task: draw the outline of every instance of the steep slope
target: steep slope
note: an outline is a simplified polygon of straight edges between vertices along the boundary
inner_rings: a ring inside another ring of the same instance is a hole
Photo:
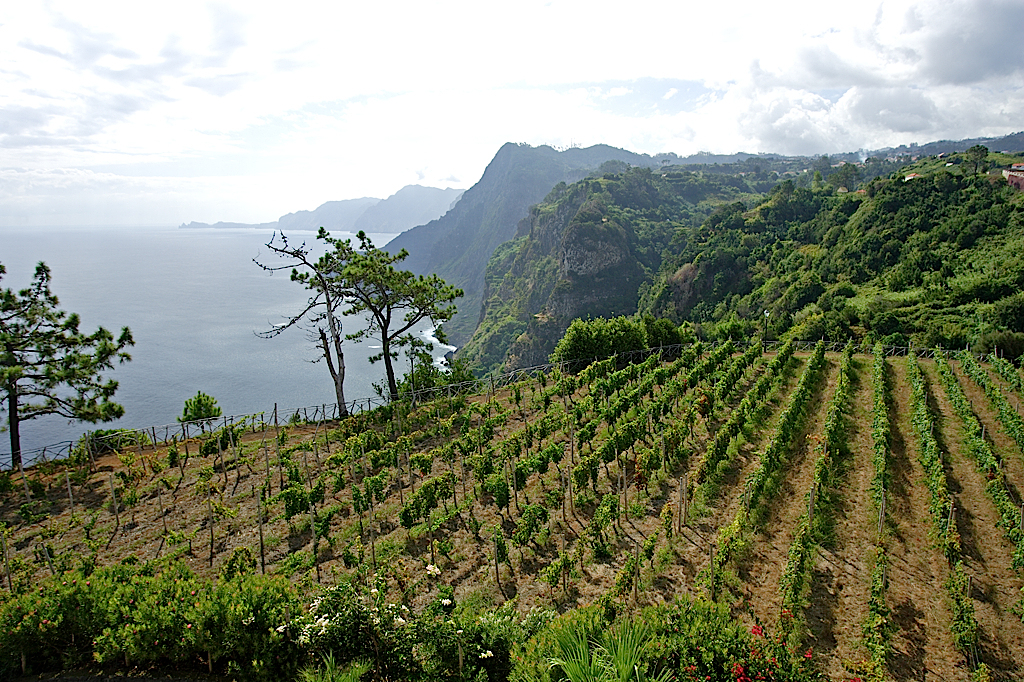
[[[607,161],[617,161],[635,165],[656,165],[651,157],[603,145],[557,151],[548,146],[534,147],[523,144],[506,143],[496,154],[477,183],[467,191],[449,212],[436,220],[409,230],[386,244],[391,253],[404,248],[411,254],[403,266],[419,274],[435,273],[466,292],[458,304],[461,313],[445,327],[451,339],[458,344],[464,343],[472,333],[479,319],[484,274],[487,262],[496,247],[515,237],[517,224],[527,215],[529,207],[543,199],[556,183],[576,181]]]
[[[950,565],[935,541],[936,517],[929,501],[934,480],[921,465],[906,358],[891,358],[894,418],[885,430],[893,445],[884,484],[889,518],[881,532],[866,469],[875,469],[856,441],[873,429],[865,355],[853,359],[853,401],[847,426],[826,437],[844,360],[834,354],[796,352],[792,343],[762,356],[758,343],[739,356],[732,344],[687,346],[676,360],[619,366],[612,360],[596,363],[578,375],[540,374],[480,393],[378,408],[338,422],[298,412],[286,426],[262,415],[173,437],[166,431],[94,433],[75,457],[0,476],[0,518],[5,557],[0,594],[0,673],[8,679],[26,663],[31,673],[101,664],[104,674],[173,661],[179,673],[211,671],[226,675],[258,637],[301,644],[306,603],[320,604],[322,583],[393,618],[392,632],[415,634],[434,617],[443,618],[451,636],[468,621],[465,662],[504,658],[498,681],[542,678],[521,668],[526,659],[546,666],[550,654],[526,637],[503,650],[469,629],[484,621],[574,613],[579,606],[638,616],[642,608],[686,598],[718,609],[751,637],[735,655],[744,668],[774,656],[836,679],[974,679],[1021,680],[1024,634],[1019,614],[1022,583],[984,477],[969,460],[966,436],[930,361],[922,361],[937,419],[919,428],[941,443],[940,475],[956,498],[954,517],[969,580],[962,604],[981,635],[974,645],[957,648]],[[865,595],[873,589],[871,544],[879,536],[891,547],[879,598],[888,617],[882,634],[892,651],[869,678],[864,668]],[[737,669],[704,661],[700,648],[722,647],[722,627],[685,633],[695,654],[670,658],[678,679],[737,679]],[[813,503],[819,531],[804,562],[805,587],[788,606],[780,602],[788,575],[797,575],[793,538],[801,532],[811,478],[828,469]],[[331,626],[355,639],[367,631],[334,603]],[[292,583],[300,593],[279,600],[266,589],[240,590]],[[1000,438],[1000,457],[1022,459],[1018,445]],[[983,420],[996,432],[987,399],[976,393]],[[718,398],[699,419],[696,408],[712,393]],[[162,588],[159,600],[142,592],[138,583]],[[722,443],[721,457],[705,468],[714,443]],[[1018,491],[1022,480],[1013,468],[1006,477]],[[818,467],[830,442],[835,459]],[[972,392],[961,365],[955,380]]]
[[[528,366],[543,362],[573,318],[641,313],[692,323],[707,337],[742,339],[767,329],[772,338],[791,332],[802,340],[856,338],[896,345],[997,348],[1016,358],[1024,349],[1024,195],[1008,186],[997,170],[1019,160],[1020,156],[989,154],[990,174],[972,174],[968,164],[934,158],[924,159],[887,178],[877,178],[855,193],[818,183],[803,188],[788,180],[775,186],[766,197],[752,193],[762,185],[751,176],[686,171],[680,167],[609,174],[557,189],[522,222],[518,239],[497,249],[486,272],[484,308],[479,328],[461,353],[480,371]]]
[[[738,336],[753,333],[765,323],[762,312],[768,310],[769,334],[781,335],[791,329],[802,339],[861,337],[897,345],[960,347],[977,344],[1024,351],[1024,256],[1024,199],[999,176],[972,175],[928,159],[889,178],[874,181],[861,193],[839,194],[827,188],[800,189],[783,182],[763,204],[748,212],[739,206],[713,218],[696,230],[682,230],[673,241],[674,248],[640,306],[643,311],[706,325],[717,333]],[[990,155],[990,163],[1011,161],[1001,155]]]
[[[637,167],[624,173],[586,179],[570,186],[558,185],[544,202],[530,209],[529,217],[521,223],[516,240],[502,245],[495,252],[488,267],[482,320],[471,340],[459,353],[478,368],[489,372],[504,364],[507,369],[543,363],[573,318],[635,313],[642,290],[661,268],[662,255],[682,226],[696,227],[718,204],[745,199],[749,201],[759,198],[745,179],[735,176],[702,175],[674,167],[657,172]]]

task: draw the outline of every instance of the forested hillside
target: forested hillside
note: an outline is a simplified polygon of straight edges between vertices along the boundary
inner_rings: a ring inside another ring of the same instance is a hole
[[[558,187],[532,211],[514,241],[499,246],[488,265],[483,317],[474,337],[460,353],[483,371],[542,363],[574,317],[642,313],[693,324],[704,338],[743,338],[767,326],[769,337],[778,338],[792,330],[797,338],[884,340],[893,345],[1000,348],[1014,355],[1024,351],[1024,218],[1022,197],[997,174],[984,174],[961,157],[922,160],[888,177],[869,180],[858,191],[854,173],[839,186],[840,172],[804,187],[788,180],[774,185],[765,195],[755,193],[757,177],[691,172],[680,168],[634,169]],[[1020,159],[1006,154],[988,154],[987,164],[995,170]]]
[[[484,315],[472,339],[459,354],[473,365],[488,372],[501,366],[508,357],[507,369],[542,364],[569,324],[576,317],[626,315],[637,312],[640,288],[655,278],[678,232],[697,227],[724,202],[755,202],[760,195],[751,181],[737,175],[703,174],[675,168],[654,171],[643,167],[616,174],[606,173],[570,185],[558,184],[543,202],[531,208],[515,239],[498,247],[489,263],[485,278]]]

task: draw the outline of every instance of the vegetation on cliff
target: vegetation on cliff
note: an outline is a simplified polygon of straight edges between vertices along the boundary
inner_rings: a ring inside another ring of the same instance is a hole
[[[484,309],[479,328],[460,354],[482,373],[543,363],[573,319],[645,313],[681,324],[689,321],[704,338],[745,338],[766,328],[770,337],[880,340],[897,345],[998,348],[1014,357],[1024,351],[1024,198],[998,176],[982,173],[986,164],[997,169],[1018,159],[1010,154],[988,154],[984,161],[965,154],[943,159],[926,158],[893,174],[856,184],[872,174],[870,163],[860,170],[849,164],[776,184],[764,195],[756,176],[664,169],[633,168],[556,187],[542,203],[532,208],[516,239],[497,248],[487,269]]]

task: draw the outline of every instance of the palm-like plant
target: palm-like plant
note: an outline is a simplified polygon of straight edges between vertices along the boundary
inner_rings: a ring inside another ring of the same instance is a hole
[[[669,669],[653,676],[647,673],[644,659],[651,642],[650,633],[646,625],[632,621],[623,621],[606,631],[591,645],[580,628],[567,628],[557,633],[555,642],[559,655],[548,659],[551,666],[558,667],[570,682],[668,682],[672,677]]]
[[[370,664],[362,661],[355,661],[344,668],[336,662],[331,652],[323,658],[323,666],[306,668],[300,671],[299,679],[303,682],[358,682],[371,668]]]

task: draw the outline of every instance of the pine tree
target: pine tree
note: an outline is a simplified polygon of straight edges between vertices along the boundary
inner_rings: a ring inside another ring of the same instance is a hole
[[[0,390],[3,394],[10,436],[12,466],[16,468],[22,463],[20,424],[25,421],[52,414],[93,423],[117,419],[124,414],[124,408],[112,400],[118,386],[116,380],[103,380],[102,372],[131,359],[125,348],[134,344],[130,330],[125,326],[117,339],[102,326],[88,336],[79,330],[79,315],[60,310],[58,298],[50,291],[51,271],[41,261],[36,268],[31,286],[18,292],[0,288]],[[0,264],[0,278],[6,272]]]

